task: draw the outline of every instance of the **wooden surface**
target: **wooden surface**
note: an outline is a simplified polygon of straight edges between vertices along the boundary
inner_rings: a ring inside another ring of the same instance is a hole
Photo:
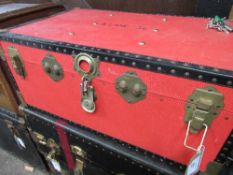
[[[6,28],[18,25],[32,20],[37,19],[44,17],[49,16],[53,14],[57,13],[64,10],[64,7],[60,5],[55,4],[50,2],[46,3],[36,4],[29,5],[31,4],[21,3],[16,3],[0,4],[0,28]]]
[[[229,19],[231,21],[233,21],[233,5],[230,12]]]
[[[145,0],[147,1],[139,0],[51,0],[54,2],[63,4],[67,8],[69,9],[75,7],[88,8],[103,9],[120,11],[124,11],[142,13],[158,13],[162,14],[179,15],[194,15],[195,11],[195,5],[197,0]],[[39,2],[47,2],[50,0],[15,0],[18,2],[28,2],[32,3]]]

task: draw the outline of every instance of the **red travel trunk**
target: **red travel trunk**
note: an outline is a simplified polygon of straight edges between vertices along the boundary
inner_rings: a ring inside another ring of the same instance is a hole
[[[209,124],[206,138],[204,142],[205,151],[200,170],[204,170],[209,162],[214,160],[233,129],[233,54],[232,50],[233,40],[233,34],[226,34],[210,29],[205,29],[209,19],[153,15],[149,15],[104,11],[75,9],[65,13],[15,28],[5,33],[1,33],[1,45],[6,56],[7,61],[26,103],[29,105],[57,115],[75,123],[82,125],[149,151],[156,154],[183,164],[187,164],[196,152],[184,146],[184,140],[188,121],[192,121],[190,125],[192,129],[199,126],[198,133],[193,134],[189,132],[188,145],[198,147],[204,131],[203,124]],[[210,125],[211,114],[214,118]],[[198,120],[205,118],[203,123]],[[200,94],[195,96],[196,90]],[[205,88],[204,93],[200,93]]]

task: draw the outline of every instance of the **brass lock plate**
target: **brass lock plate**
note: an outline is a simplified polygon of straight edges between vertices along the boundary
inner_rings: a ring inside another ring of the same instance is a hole
[[[75,71],[77,71],[83,78],[83,76],[87,76],[91,79],[99,75],[98,64],[98,60],[95,59],[89,55],[85,53],[81,53],[79,54],[74,56],[74,67]]]
[[[12,66],[16,73],[22,77],[23,78],[27,77],[26,76],[25,68],[22,58],[19,53],[17,49],[15,47],[11,46],[9,46],[8,49],[8,51],[10,58]]]
[[[45,72],[51,79],[55,81],[59,81],[63,79],[64,75],[63,69],[62,67],[52,55],[47,54],[42,61],[42,65]]]
[[[224,96],[223,94],[219,92],[213,87],[207,86],[209,87],[199,88],[193,91],[192,95],[189,97],[188,102],[186,105],[186,107],[185,122],[188,123],[191,119],[192,121],[191,126],[190,128],[191,132],[196,133],[203,129],[203,123],[204,123],[208,126],[210,126],[214,118],[217,117],[221,110],[223,109],[224,105]]]
[[[147,88],[143,81],[139,78],[137,74],[133,72],[126,72],[125,74],[118,78],[117,78],[115,86],[117,92],[129,103],[135,103],[139,101],[144,99],[147,93]]]

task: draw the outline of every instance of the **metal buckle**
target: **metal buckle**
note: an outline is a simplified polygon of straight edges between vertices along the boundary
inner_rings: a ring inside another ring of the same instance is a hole
[[[184,145],[185,147],[194,151],[198,151],[200,147],[201,146],[202,146],[206,137],[208,129],[208,125],[204,123],[203,124],[203,125],[205,128],[201,141],[198,147],[196,148],[193,147],[188,145],[187,142],[190,130],[190,125],[191,127],[192,120],[190,120],[188,124],[188,126],[186,132],[184,141]]]

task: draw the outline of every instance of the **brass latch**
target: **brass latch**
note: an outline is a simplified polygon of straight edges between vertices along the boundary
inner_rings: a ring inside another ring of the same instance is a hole
[[[62,168],[60,163],[56,158],[57,155],[60,155],[60,147],[52,138],[46,139],[43,135],[39,133],[34,131],[30,131],[32,138],[35,142],[41,145],[45,146],[50,149],[49,153],[47,153],[39,149],[39,150],[45,157],[46,161],[47,161],[50,168],[53,172],[57,172],[60,173],[62,172]]]
[[[80,147],[76,146],[73,146],[72,144],[71,149],[72,153],[76,156],[78,156],[84,159],[85,157],[86,159],[86,152],[83,151]]]
[[[224,105],[224,98],[223,94],[219,92],[213,87],[206,87],[202,88],[199,88],[193,91],[192,95],[189,98],[186,108],[185,122],[188,123],[190,122],[190,132],[195,133],[197,133],[205,127],[204,124],[208,126],[210,126],[214,118],[216,118],[222,109]]]
[[[35,142],[40,144],[43,145],[47,145],[47,142],[44,136],[41,134],[37,132],[33,131],[34,132],[30,132],[32,138]]]
[[[79,55],[74,56],[74,68],[82,77],[82,81],[80,85],[82,98],[81,99],[81,106],[85,112],[92,113],[95,111],[96,107],[95,103],[96,97],[94,88],[91,84],[92,79],[97,76],[99,75],[98,68],[98,64],[97,60],[96,60],[89,55],[84,53],[77,54]]]
[[[75,156],[75,161],[76,163],[75,168],[76,166],[74,173],[75,171],[75,175],[82,175],[84,174],[83,169],[84,171],[84,159],[86,159],[86,152],[81,149],[81,148],[77,146],[71,145],[71,150],[72,152]]]
[[[8,47],[8,52],[10,57],[12,66],[16,73],[22,77],[23,78],[27,77],[26,76],[26,73],[22,58],[19,53],[17,49],[15,47],[11,46]]]
[[[23,150],[27,148],[25,143],[23,139],[23,138],[20,137],[20,134],[18,130],[14,127],[12,122],[6,120],[6,122],[5,120],[7,126],[11,133],[15,142],[17,145],[19,149]]]
[[[55,172],[61,173],[62,171],[62,169],[59,161],[56,160],[56,151],[55,149],[51,149],[51,150],[47,155],[45,159],[46,159],[46,160],[49,164],[50,169]]]

